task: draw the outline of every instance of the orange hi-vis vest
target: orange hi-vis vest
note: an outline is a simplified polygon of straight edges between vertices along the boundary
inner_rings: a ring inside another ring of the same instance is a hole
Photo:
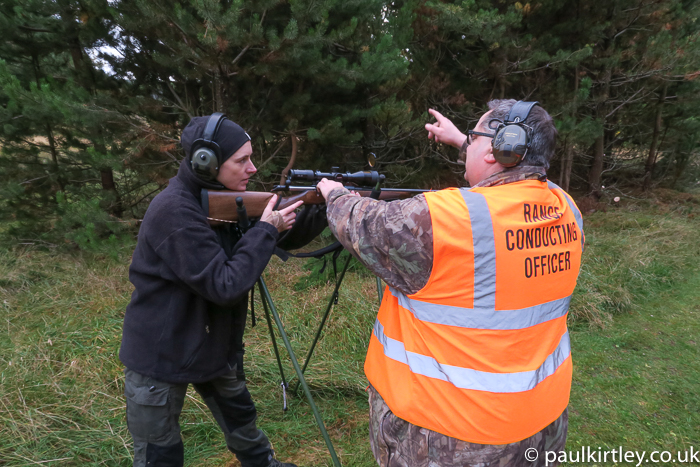
[[[468,189],[449,189],[425,194],[432,221],[434,249],[433,269],[426,285],[416,293],[408,296],[387,286],[371,337],[365,364],[365,372],[370,382],[396,416],[411,423],[464,441],[482,444],[505,444],[519,441],[536,434],[558,418],[568,405],[572,374],[570,343],[566,322],[569,304],[579,272],[583,243],[582,217],[573,200],[552,182],[526,180],[497,186]]]

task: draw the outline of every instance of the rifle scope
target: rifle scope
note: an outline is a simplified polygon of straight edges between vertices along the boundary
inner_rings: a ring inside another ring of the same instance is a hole
[[[330,172],[329,173],[311,170],[290,170],[287,179],[288,183],[294,181],[319,181],[324,178],[342,183],[353,183],[359,186],[373,186],[380,182],[384,181],[386,175],[380,174],[376,171],[363,171],[352,173]]]

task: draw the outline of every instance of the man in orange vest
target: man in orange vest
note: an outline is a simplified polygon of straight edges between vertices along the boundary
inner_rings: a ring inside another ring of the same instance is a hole
[[[384,202],[355,196],[336,182],[324,180],[317,187],[327,201],[329,227],[346,249],[388,284],[370,340],[365,368],[369,383],[371,448],[380,466],[519,466],[544,465],[545,453],[564,449],[568,422],[567,414],[572,372],[570,344],[566,322],[569,304],[579,271],[583,246],[582,218],[572,198],[545,177],[554,150],[557,132],[549,114],[534,102],[498,100],[489,102],[490,109],[466,135],[435,110],[429,110],[438,122],[425,125],[430,139],[457,147],[466,166],[465,177],[472,188],[451,188],[400,201]]]

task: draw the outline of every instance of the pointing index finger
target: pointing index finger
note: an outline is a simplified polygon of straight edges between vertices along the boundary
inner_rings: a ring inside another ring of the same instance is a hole
[[[285,215],[291,212],[295,209],[303,204],[303,201],[300,200],[289,206],[279,211],[282,215]]]
[[[434,109],[429,109],[429,113],[434,117],[435,117],[438,122],[441,122],[445,118],[441,113]]]

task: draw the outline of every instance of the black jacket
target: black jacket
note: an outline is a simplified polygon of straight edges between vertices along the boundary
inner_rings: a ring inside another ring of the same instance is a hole
[[[130,370],[168,382],[204,382],[229,371],[237,361],[237,352],[242,351],[242,336],[246,320],[247,294],[265,269],[275,248],[278,235],[277,229],[269,223],[259,221],[234,245],[222,245],[222,235],[215,232],[209,225],[201,205],[201,187],[216,188],[196,178],[188,164],[183,162],[176,177],[171,179],[168,187],[155,197],[148,209],[141,226],[128,277],[135,288],[125,314],[120,359]]]

